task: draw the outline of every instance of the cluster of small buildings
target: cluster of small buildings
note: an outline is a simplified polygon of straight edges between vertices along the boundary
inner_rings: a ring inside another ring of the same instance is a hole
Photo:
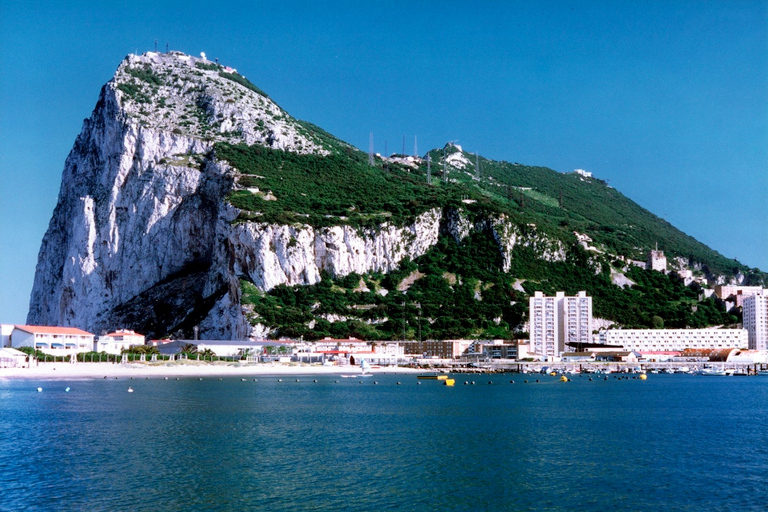
[[[0,332],[0,367],[20,366],[26,360],[26,354],[16,349],[24,347],[32,348],[45,354],[55,356],[68,356],[74,354],[88,352],[105,352],[109,354],[120,354],[123,349],[145,344],[145,337],[130,330],[121,329],[111,333],[100,336],[73,327],[19,325],[1,324]]]

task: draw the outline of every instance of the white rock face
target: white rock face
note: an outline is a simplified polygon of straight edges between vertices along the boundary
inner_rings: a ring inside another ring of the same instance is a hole
[[[343,276],[351,273],[388,272],[396,268],[403,258],[408,257],[412,259],[422,255],[437,242],[440,230],[441,214],[437,209],[421,214],[414,223],[400,228],[386,224],[375,230],[361,230],[348,226],[338,226],[316,229],[309,226],[294,226],[253,223],[239,224],[233,228],[230,240],[236,257],[234,270],[237,275],[247,276],[260,289],[267,291],[280,284],[293,285],[311,285],[320,281],[320,272],[326,271],[333,276]]]
[[[534,226],[526,226],[525,231],[520,227],[509,222],[506,216],[502,216],[489,222],[494,238],[499,245],[503,260],[503,268],[506,273],[510,270],[512,261],[512,252],[516,246],[529,247],[541,258],[547,261],[564,261],[566,257],[566,248],[561,241],[538,232]]]
[[[182,288],[180,298],[197,293],[208,299],[225,294],[212,310],[220,320],[203,324],[215,335],[242,336],[246,330],[239,311],[237,281],[228,267],[227,243],[236,211],[221,201],[233,183],[231,173],[225,166],[206,161],[206,156],[215,141],[256,143],[294,152],[328,154],[321,141],[266,97],[232,80],[232,75],[210,62],[176,53],[166,54],[148,53],[142,56],[129,55],[120,65],[113,79],[103,87],[96,108],[86,121],[65,164],[58,203],[41,247],[27,323],[47,325],[72,325],[94,332],[124,327],[115,323],[128,320],[113,311],[146,293],[151,304],[152,289],[176,279]],[[184,275],[202,272],[205,276],[194,291],[182,281]],[[185,307],[195,308],[182,302],[176,306],[182,319]],[[147,306],[147,315],[169,315]]]

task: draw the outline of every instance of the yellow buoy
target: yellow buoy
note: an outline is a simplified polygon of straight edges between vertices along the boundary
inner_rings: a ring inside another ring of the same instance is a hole
[[[567,382],[569,379],[564,375],[560,377],[560,381],[563,382]]]
[[[647,380],[647,375],[645,374],[641,374],[640,376],[640,380]]]
[[[455,379],[445,379],[444,381],[444,385],[447,386],[454,386],[455,384]]]
[[[553,371],[551,373],[550,371],[550,376],[556,376],[557,374],[557,372]]]

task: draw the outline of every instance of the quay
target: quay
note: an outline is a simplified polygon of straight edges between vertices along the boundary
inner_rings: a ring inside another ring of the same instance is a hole
[[[426,367],[422,364],[421,369],[428,369],[442,373],[466,373],[471,374],[494,373],[544,373],[553,371],[559,373],[695,373],[707,369],[732,371],[734,376],[747,376],[768,375],[768,364],[760,363],[735,363],[700,361],[684,362],[603,362],[573,363],[525,362],[497,360],[480,362],[442,362]]]

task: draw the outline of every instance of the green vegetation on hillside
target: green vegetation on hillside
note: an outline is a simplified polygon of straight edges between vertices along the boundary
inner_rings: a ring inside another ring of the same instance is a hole
[[[471,197],[477,200],[477,204],[469,205],[467,209],[499,209],[486,197],[456,185],[431,186],[396,168],[387,172],[369,167],[364,156],[358,152],[334,154],[328,156],[304,155],[258,146],[220,144],[215,149],[217,158],[227,161],[241,173],[238,182],[242,187],[259,189],[259,194],[246,189],[231,192],[229,199],[230,203],[243,210],[242,219],[282,223],[298,222],[316,226],[347,224],[365,227],[374,227],[386,222],[401,225],[413,220],[416,216],[430,209],[461,205],[462,198]]]
[[[574,173],[561,173],[545,168],[480,158],[482,180],[475,180],[474,155],[465,154],[472,164],[464,171],[450,169],[449,177],[468,187],[480,189],[486,196],[507,204],[509,209],[517,212],[529,222],[542,226],[558,227],[564,232],[576,231],[590,236],[594,242],[607,248],[610,252],[645,261],[646,253],[657,244],[669,257],[680,256],[691,262],[701,262],[711,273],[726,275],[750,271],[735,260],[726,258],[640,206],[598,178],[586,178]],[[443,158],[443,151],[448,155],[458,150],[448,145],[445,150],[434,150],[430,152],[433,162]],[[418,173],[425,174],[425,166],[421,166]]]

